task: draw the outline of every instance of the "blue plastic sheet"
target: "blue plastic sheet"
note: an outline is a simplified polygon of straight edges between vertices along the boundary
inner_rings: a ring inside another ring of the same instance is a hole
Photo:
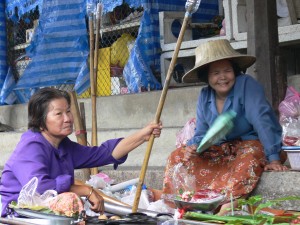
[[[15,89],[23,89],[64,84],[74,84],[81,72],[89,72],[81,70],[86,64],[89,51],[85,18],[86,13],[85,1],[83,0],[62,1],[58,0],[44,0],[43,5],[43,12],[40,17],[38,26],[34,34],[31,44],[25,51],[32,61],[28,65],[18,82]]]
[[[42,10],[41,7],[43,0],[6,0],[6,13],[8,17],[12,19],[13,18],[16,16],[16,12],[17,13],[19,17],[28,12],[36,8],[37,7],[39,7],[39,11],[41,14]]]
[[[6,30],[5,11],[4,2],[0,2],[0,92],[2,88],[6,77],[8,68],[7,63],[7,43]]]
[[[186,1],[180,0],[175,1],[159,0],[152,1],[146,0],[139,1],[136,1],[136,4],[141,4],[144,9],[144,14],[141,20],[141,24],[137,40],[133,49],[131,52],[128,62],[125,66],[123,74],[130,93],[135,93],[139,92],[141,88],[146,88],[150,85],[151,89],[157,90],[161,88],[161,86],[157,81],[153,74],[153,71],[160,72],[160,45],[159,22],[159,17],[158,15],[160,11],[180,11],[185,12],[185,5]],[[210,22],[214,16],[218,15],[218,0],[202,0],[198,10],[192,16],[194,22]],[[129,0],[130,4],[134,4],[135,1]]]

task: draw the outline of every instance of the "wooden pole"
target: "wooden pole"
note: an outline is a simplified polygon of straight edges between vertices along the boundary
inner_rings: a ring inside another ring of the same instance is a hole
[[[163,88],[160,98],[155,117],[155,123],[159,123],[163,107],[166,97],[170,82],[172,73],[174,69],[180,48],[184,35],[190,16],[188,16],[193,8],[189,8],[187,11],[185,16],[183,22],[179,35],[176,45],[167,74]],[[138,207],[143,184],[151,152],[154,141],[154,135],[151,135],[149,140],[148,143],[146,151],[140,174],[135,197],[133,205],[132,210],[133,213],[137,212]]]
[[[86,124],[85,109],[84,104],[85,103],[81,102],[79,104],[79,109],[82,123],[83,129],[86,130]],[[87,131],[85,134],[85,138],[87,141]],[[88,145],[88,142],[87,143]]]
[[[79,107],[78,104],[76,94],[73,90],[72,92],[69,92],[69,94],[71,98],[71,111],[73,115],[74,119],[75,134],[77,139],[77,142],[82,145],[86,146],[87,145],[86,132],[82,119],[82,118],[80,115]]]
[[[77,142],[82,145],[86,146],[87,145],[86,132],[85,126],[83,121],[84,121],[80,113],[78,104],[76,94],[73,90],[72,92],[69,92],[69,93],[71,100],[71,111],[73,115],[74,119],[75,134],[77,139]],[[88,176],[86,177],[89,178],[91,174],[91,172],[89,168],[85,168],[83,169],[79,169],[83,172],[81,173]]]
[[[91,15],[89,17],[89,25],[90,45],[90,58],[89,56],[90,64],[90,82],[91,92],[92,112],[92,140],[91,142],[92,146],[96,146],[98,145],[97,140],[97,123],[96,104],[96,92],[95,77],[93,72],[94,68],[94,29],[93,20],[94,16],[92,12]],[[93,175],[98,173],[98,172],[97,168],[91,168],[91,174]]]
[[[246,0],[247,8],[247,53],[256,56],[256,63],[247,70],[247,72],[255,77],[264,87],[266,96],[275,111],[278,111],[278,106],[284,97],[286,88],[283,75],[281,71],[275,71],[279,68],[276,64],[280,63],[281,57],[279,45],[278,30],[276,8],[276,0]],[[266,29],[261,29],[263,27]]]

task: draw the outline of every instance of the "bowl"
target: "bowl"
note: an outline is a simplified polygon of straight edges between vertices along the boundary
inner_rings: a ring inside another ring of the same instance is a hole
[[[225,198],[226,197],[222,195],[215,198],[201,202],[190,202],[174,199],[174,202],[177,207],[177,208],[186,210],[187,211],[212,211],[216,209]]]

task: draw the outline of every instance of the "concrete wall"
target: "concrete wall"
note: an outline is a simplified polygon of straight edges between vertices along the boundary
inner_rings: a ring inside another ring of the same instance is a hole
[[[126,136],[141,128],[154,119],[160,96],[162,91],[144,92],[143,93],[104,97],[97,97],[97,104],[98,144],[107,139]],[[190,117],[195,117],[196,103],[201,87],[197,86],[169,90],[166,99],[161,117],[164,126],[160,139],[155,139],[148,166],[163,167],[169,153],[175,148],[176,134],[183,126]],[[19,140],[22,133],[26,130],[27,124],[27,104],[22,105],[6,106],[0,106],[0,122],[11,126],[15,128],[16,132],[10,132],[0,133],[0,149],[1,153],[0,162],[0,168],[2,167]],[[145,152],[147,145],[143,144],[129,155],[128,159],[121,167],[135,166],[140,167],[143,162]],[[85,99],[78,102],[84,102],[88,135],[88,141],[91,142],[91,99]],[[71,134],[70,139],[76,140],[75,136]]]

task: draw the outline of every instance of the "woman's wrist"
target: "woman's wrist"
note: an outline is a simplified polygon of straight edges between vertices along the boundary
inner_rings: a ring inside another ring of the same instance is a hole
[[[90,187],[89,193],[90,194],[86,195],[85,199],[86,201],[90,199],[88,198],[90,198],[94,191],[93,187]]]

